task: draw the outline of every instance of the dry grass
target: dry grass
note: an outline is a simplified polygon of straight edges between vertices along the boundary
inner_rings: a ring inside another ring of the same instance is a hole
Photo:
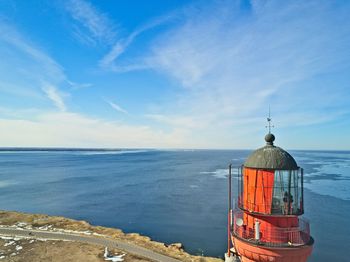
[[[36,214],[30,214],[6,211],[0,211],[0,225],[13,225],[19,222],[23,222],[28,224],[35,228],[51,225],[53,228],[77,231],[87,231],[103,235],[109,238],[123,240],[146,248],[178,259],[185,262],[218,262],[223,260],[209,257],[193,256],[187,253],[182,249],[176,246],[168,246],[163,243],[153,241],[148,237],[139,235],[135,233],[127,234],[118,229],[101,227],[102,226],[91,226],[87,221],[78,221],[61,217]],[[48,252],[52,255],[55,254],[60,258],[59,253],[63,254],[70,250],[69,254],[76,254],[78,259],[80,255],[86,253],[86,256],[90,256],[96,258],[97,251],[101,252],[101,247],[79,243],[74,243],[71,250],[66,248],[65,248],[70,242],[54,241],[60,243],[51,251],[47,251],[47,244],[43,244],[43,246],[38,242],[38,247],[35,247],[31,252],[37,254],[37,256],[46,254]],[[91,257],[85,259],[85,256],[83,260],[58,260],[44,259],[43,261],[101,261],[102,257],[98,260],[87,260]],[[145,260],[129,260],[132,261],[147,261]],[[24,261],[22,260],[8,260],[11,261]],[[27,256],[25,261],[30,261]],[[88,252],[84,252],[87,250],[91,250]],[[51,250],[52,245],[50,245],[50,250]],[[40,261],[42,260],[32,260],[35,261]],[[126,258],[125,261],[129,261]]]
[[[75,262],[79,261],[90,262],[99,262],[104,261],[103,256],[104,249],[100,246],[97,246],[84,243],[61,241],[35,241],[28,239],[22,239],[15,242],[14,244],[7,246],[4,245],[14,240],[6,240],[0,239],[0,248],[1,256],[5,257],[0,261],[6,261],[21,262],[25,261],[30,262],[48,261],[55,262]],[[128,254],[124,258],[124,262],[149,262],[149,260],[144,259]],[[120,254],[125,253],[118,250],[111,250],[113,254]],[[24,248],[20,250],[16,250],[16,246],[20,246]]]

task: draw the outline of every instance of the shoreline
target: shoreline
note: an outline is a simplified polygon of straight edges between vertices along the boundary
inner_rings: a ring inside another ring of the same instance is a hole
[[[180,243],[167,244],[160,242],[154,241],[150,238],[136,233],[124,233],[121,229],[103,227],[101,226],[93,226],[86,221],[80,220],[80,221],[60,216],[51,216],[43,214],[35,214],[12,211],[0,210],[0,227],[5,227],[20,230],[33,230],[45,232],[51,232],[69,234],[78,234],[76,235],[95,237],[107,240],[112,240],[119,241],[140,247],[156,253],[180,260],[181,261],[197,261],[218,262],[223,260],[219,258],[196,256],[190,254],[185,251],[183,245]],[[64,249],[61,250],[64,254]],[[131,257],[134,254],[130,253]],[[154,261],[152,260],[144,260],[147,261]]]

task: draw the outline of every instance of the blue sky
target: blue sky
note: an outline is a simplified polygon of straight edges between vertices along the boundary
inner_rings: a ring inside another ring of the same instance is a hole
[[[219,148],[255,148],[263,145],[268,107],[271,106],[277,145],[290,149],[350,149],[350,36],[350,1],[208,1],[96,1],[78,0],[56,1],[8,1],[0,1],[0,146],[86,147]]]

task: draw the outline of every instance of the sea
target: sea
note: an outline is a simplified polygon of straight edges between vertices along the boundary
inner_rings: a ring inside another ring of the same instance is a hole
[[[182,242],[186,251],[192,254],[219,257],[223,257],[227,244],[226,232],[228,201],[227,195],[228,165],[240,166],[251,152],[250,150],[164,150],[134,149],[112,150],[90,149],[0,149],[0,209],[62,216],[87,221],[94,225],[119,228],[126,232],[136,232],[150,237],[154,240],[166,243]],[[350,235],[350,151],[289,151],[304,170],[304,185],[305,217],[311,222],[311,233],[315,241],[313,253],[309,260],[315,262],[326,261],[345,262],[349,261]],[[233,191],[237,190],[236,179],[233,179]]]

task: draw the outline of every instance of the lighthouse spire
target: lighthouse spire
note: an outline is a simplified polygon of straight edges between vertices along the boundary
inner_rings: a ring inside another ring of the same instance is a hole
[[[268,128],[268,129],[269,132],[267,133],[271,134],[271,128],[272,128],[274,127],[271,122],[272,122],[270,107],[269,105],[269,113],[267,119],[268,124],[264,127]]]

